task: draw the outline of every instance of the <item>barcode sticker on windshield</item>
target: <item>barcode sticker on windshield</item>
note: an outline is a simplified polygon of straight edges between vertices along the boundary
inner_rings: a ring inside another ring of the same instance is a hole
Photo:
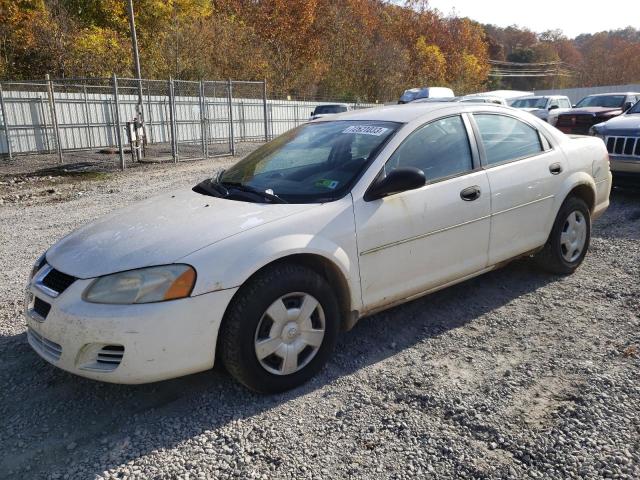
[[[383,134],[389,130],[389,129],[385,127],[371,126],[362,125],[358,126],[351,126],[342,131],[342,133],[362,134],[369,135],[379,136]]]

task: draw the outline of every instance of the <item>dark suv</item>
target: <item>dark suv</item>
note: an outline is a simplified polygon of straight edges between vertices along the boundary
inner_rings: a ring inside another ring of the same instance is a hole
[[[584,98],[572,109],[559,115],[557,120],[556,127],[565,133],[586,135],[591,127],[596,124],[606,121],[623,113],[633,106],[640,98],[640,93],[630,92],[624,93],[612,93],[591,95]]]

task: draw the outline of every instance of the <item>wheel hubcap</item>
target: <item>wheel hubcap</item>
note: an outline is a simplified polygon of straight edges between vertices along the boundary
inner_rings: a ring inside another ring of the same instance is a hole
[[[566,261],[571,263],[577,260],[583,251],[586,243],[587,231],[587,221],[581,211],[574,211],[569,214],[566,220],[561,233],[560,240],[562,256]]]
[[[325,317],[321,304],[311,295],[300,292],[295,292],[281,297],[271,304],[262,317],[256,330],[254,342],[256,356],[263,368],[271,373],[279,375],[289,375],[302,369],[313,359],[322,344],[325,332]]]

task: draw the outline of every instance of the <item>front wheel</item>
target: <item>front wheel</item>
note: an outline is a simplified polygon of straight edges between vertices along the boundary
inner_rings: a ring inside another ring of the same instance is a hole
[[[553,273],[562,274],[569,274],[574,272],[582,262],[590,244],[591,224],[590,212],[587,204],[581,199],[573,196],[566,199],[559,211],[553,226],[552,231],[544,247],[534,258],[537,264],[542,268]]]
[[[220,334],[220,348],[221,358],[229,373],[250,389],[264,393],[272,393],[291,389],[305,382],[318,372],[326,362],[336,342],[340,322],[338,305],[333,291],[325,279],[315,271],[299,265],[282,264],[270,268],[260,273],[240,289],[225,316]]]

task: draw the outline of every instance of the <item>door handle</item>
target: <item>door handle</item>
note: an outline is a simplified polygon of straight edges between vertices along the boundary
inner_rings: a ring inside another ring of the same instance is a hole
[[[556,175],[560,174],[562,171],[562,167],[560,163],[554,163],[549,166],[549,170],[551,174]]]
[[[460,194],[461,199],[465,201],[471,201],[475,200],[481,196],[481,190],[479,186],[475,185],[466,188],[461,191]]]

